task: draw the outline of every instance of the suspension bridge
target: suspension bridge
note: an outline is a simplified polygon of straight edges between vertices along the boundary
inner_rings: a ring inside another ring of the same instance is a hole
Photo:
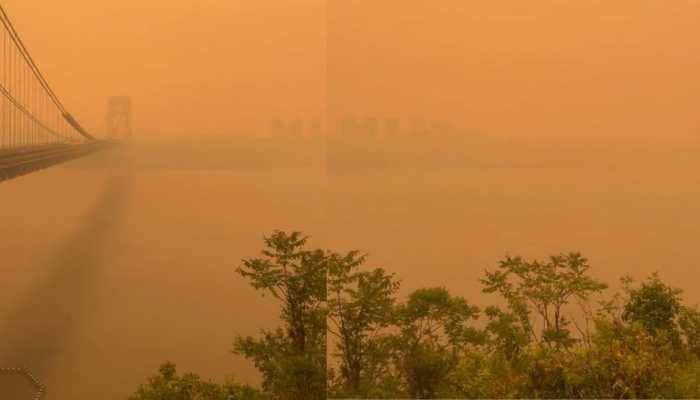
[[[87,131],[66,108],[45,78],[2,5],[0,7],[0,182],[42,169],[104,149],[110,145],[109,141],[99,140]]]

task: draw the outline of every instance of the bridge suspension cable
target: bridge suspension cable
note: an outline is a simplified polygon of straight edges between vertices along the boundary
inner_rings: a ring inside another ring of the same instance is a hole
[[[11,148],[29,147],[90,141],[95,140],[68,111],[45,78],[2,5],[0,6],[0,68],[0,150]]]

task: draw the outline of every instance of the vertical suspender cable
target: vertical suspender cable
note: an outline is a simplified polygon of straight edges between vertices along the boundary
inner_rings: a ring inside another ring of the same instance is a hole
[[[71,115],[66,109],[61,102],[46,80],[27,49],[3,7],[0,4],[0,22],[5,28],[11,40],[15,45],[18,55],[22,57],[31,73],[42,87],[48,96],[57,108],[57,122],[56,131],[68,135],[71,127],[84,138],[90,140],[94,140],[94,137],[87,132]]]
[[[7,99],[3,98],[2,107],[2,133],[0,133],[0,147],[5,147],[6,145],[7,126],[6,113],[6,100]],[[5,84],[7,80],[6,79],[6,73],[7,69],[6,60],[6,38],[5,33],[3,30],[2,42],[3,46],[2,55],[2,83]]]

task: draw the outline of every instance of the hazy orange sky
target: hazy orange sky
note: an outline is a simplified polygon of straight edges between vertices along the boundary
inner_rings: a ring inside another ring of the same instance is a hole
[[[460,126],[497,135],[654,136],[684,137],[700,134],[697,97],[700,90],[700,2],[693,0],[588,0],[584,1],[552,0],[524,1],[408,0],[131,0],[109,1],[79,0],[8,0],[3,2],[51,84],[71,109],[91,130],[102,131],[106,95],[127,95],[134,97],[137,132],[142,135],[225,134],[265,129],[270,118],[318,118],[328,105],[331,114],[371,114],[450,119]]]
[[[426,1],[387,1],[346,0],[332,2],[329,23],[329,98],[334,107],[344,111],[358,108],[361,104],[378,112],[432,115],[456,120],[463,127],[476,129],[496,135],[675,135],[700,134],[697,97],[700,90],[700,2],[691,0],[667,1],[607,0],[542,0],[532,1],[510,0],[478,1],[452,0]]]
[[[188,1],[176,0],[67,0],[58,2],[42,0],[6,0],[4,5],[47,78],[69,109],[91,130],[103,131],[107,95],[128,95],[133,97],[136,135],[230,134],[251,129],[267,129],[268,119],[279,115],[293,117],[320,114],[324,76],[324,21],[325,5],[322,0],[259,0],[251,1],[205,0]]]

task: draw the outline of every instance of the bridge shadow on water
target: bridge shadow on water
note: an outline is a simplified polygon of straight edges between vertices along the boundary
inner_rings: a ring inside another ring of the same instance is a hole
[[[27,292],[0,322],[0,367],[23,367],[35,374],[43,382],[51,375],[56,357],[63,353],[72,337],[81,327],[91,312],[91,299],[94,295],[93,290],[100,279],[105,264],[107,245],[112,241],[114,230],[124,215],[130,190],[132,173],[123,149],[108,154],[113,162],[105,169],[108,175],[105,187],[92,209],[87,213],[84,226],[74,235],[61,244],[45,268],[48,272],[46,279]],[[26,397],[12,396],[12,387],[0,388],[0,399],[21,399]]]

